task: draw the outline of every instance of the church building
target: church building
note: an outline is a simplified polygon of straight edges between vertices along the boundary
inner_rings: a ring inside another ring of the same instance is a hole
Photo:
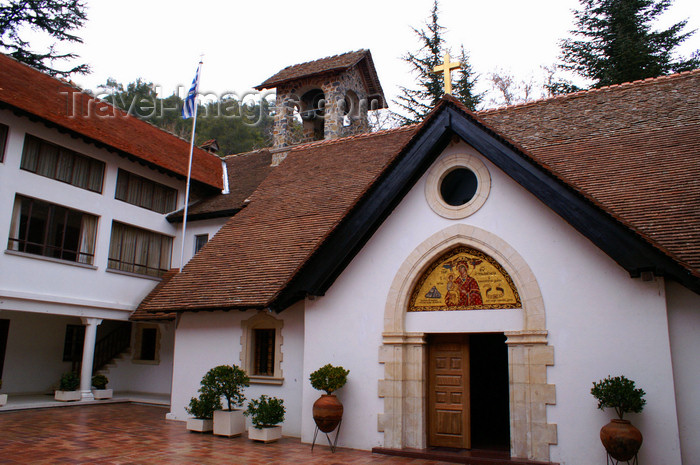
[[[700,343],[700,71],[591,90],[500,109],[472,113],[447,94],[421,124],[369,133],[368,112],[387,106],[369,50],[361,50],[284,68],[257,87],[277,90],[273,148],[225,157],[230,193],[207,196],[190,208],[191,221],[231,217],[180,272],[169,272],[132,316],[132,321],[172,321],[174,336],[170,419],[185,420],[188,400],[196,395],[202,375],[217,364],[239,364],[251,377],[248,399],[264,394],[284,399],[287,412],[283,433],[311,443],[315,429],[310,407],[321,394],[310,386],[309,373],[328,363],[350,369],[348,383],[337,393],[345,408],[338,445],[387,453],[435,448],[499,450],[524,461],[584,465],[606,461],[598,430],[616,414],[599,410],[590,392],[593,382],[609,376],[626,375],[647,393],[643,413],[627,415],[644,435],[640,464],[700,463],[700,367],[696,361]],[[170,219],[182,221],[182,211]]]
[[[157,399],[171,408],[166,418],[181,422],[205,372],[218,365],[239,365],[249,374],[248,400],[264,394],[283,399],[287,410],[282,433],[312,443],[315,427],[311,407],[322,392],[313,390],[308,376],[326,363],[349,369],[348,383],[336,393],[345,408],[337,445],[382,453],[424,457],[446,449],[492,457],[490,463],[549,463],[585,465],[607,461],[598,433],[616,412],[598,410],[591,384],[610,376],[627,376],[646,392],[643,412],[626,416],[644,435],[638,463],[673,465],[700,463],[700,337],[700,70],[565,95],[498,109],[471,112],[448,93],[420,124],[371,133],[368,117],[388,105],[369,50],[361,50],[286,67],[256,87],[276,90],[273,145],[269,148],[218,158],[216,140],[195,151],[184,250],[180,254],[189,144],[68,84],[0,55],[0,245],[0,380],[10,408],[21,396],[47,398],[65,370],[81,372],[81,402],[92,402],[91,374],[105,372],[122,400]]]

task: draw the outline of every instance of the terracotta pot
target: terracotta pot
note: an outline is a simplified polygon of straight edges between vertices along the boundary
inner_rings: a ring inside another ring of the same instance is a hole
[[[325,433],[328,433],[332,431],[338,426],[343,414],[343,406],[336,396],[331,394],[331,395],[324,394],[313,404],[313,417],[316,424],[321,431]]]
[[[642,444],[643,439],[640,431],[627,420],[613,419],[601,429],[600,434],[601,440],[606,450],[613,459],[620,461],[626,461],[630,460],[636,455]]]

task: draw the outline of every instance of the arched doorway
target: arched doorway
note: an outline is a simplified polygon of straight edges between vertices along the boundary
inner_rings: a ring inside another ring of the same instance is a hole
[[[522,311],[522,321],[504,330],[508,345],[510,449],[511,456],[545,461],[549,460],[549,444],[556,444],[556,425],[547,423],[546,405],[555,403],[554,385],[547,384],[546,367],[553,365],[553,347],[547,344],[544,304],[534,275],[522,257],[502,239],[484,230],[469,225],[457,224],[435,234],[418,246],[403,263],[392,282],[385,308],[383,343],[380,348],[379,361],[384,364],[385,378],[379,382],[379,396],[384,399],[384,413],[379,416],[379,430],[384,432],[384,448],[424,448],[428,445],[427,381],[428,377],[428,333],[406,330],[406,317],[414,288],[429,267],[446,253],[458,246],[464,246],[479,251],[492,258],[510,277],[519,294]]]

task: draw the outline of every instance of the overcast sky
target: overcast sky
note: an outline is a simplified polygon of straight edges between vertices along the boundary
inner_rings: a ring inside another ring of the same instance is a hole
[[[428,17],[433,0],[388,1],[374,0],[337,1],[269,0],[264,2],[156,0],[121,0],[117,2],[88,0],[88,24],[78,32],[85,44],[73,48],[93,69],[92,75],[73,77],[84,88],[95,89],[110,76],[125,84],[141,77],[160,86],[164,95],[171,95],[179,86],[188,87],[193,77],[200,54],[205,54],[200,90],[220,95],[226,92],[244,93],[286,66],[327,56],[363,48],[370,49],[385,93],[390,101],[397,94],[399,85],[411,86],[415,80],[400,57],[408,50],[415,50],[420,46],[410,26],[423,27]],[[446,28],[445,39],[456,54],[462,43],[470,54],[472,67],[481,75],[480,84],[482,90],[487,87],[485,76],[494,70],[503,69],[521,79],[541,78],[540,66],[556,63],[559,52],[558,41],[566,36],[573,25],[572,9],[579,7],[578,0],[441,0],[440,23]],[[700,29],[700,0],[676,0],[659,26],[667,26],[681,19],[689,18],[687,30]],[[700,31],[687,41],[680,50],[685,57],[700,47]]]

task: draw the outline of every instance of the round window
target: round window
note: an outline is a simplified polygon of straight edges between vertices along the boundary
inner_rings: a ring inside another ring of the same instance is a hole
[[[459,206],[464,205],[471,201],[477,192],[478,184],[477,177],[473,171],[467,168],[460,167],[449,172],[442,180],[440,184],[440,194],[445,203],[451,206]]]

